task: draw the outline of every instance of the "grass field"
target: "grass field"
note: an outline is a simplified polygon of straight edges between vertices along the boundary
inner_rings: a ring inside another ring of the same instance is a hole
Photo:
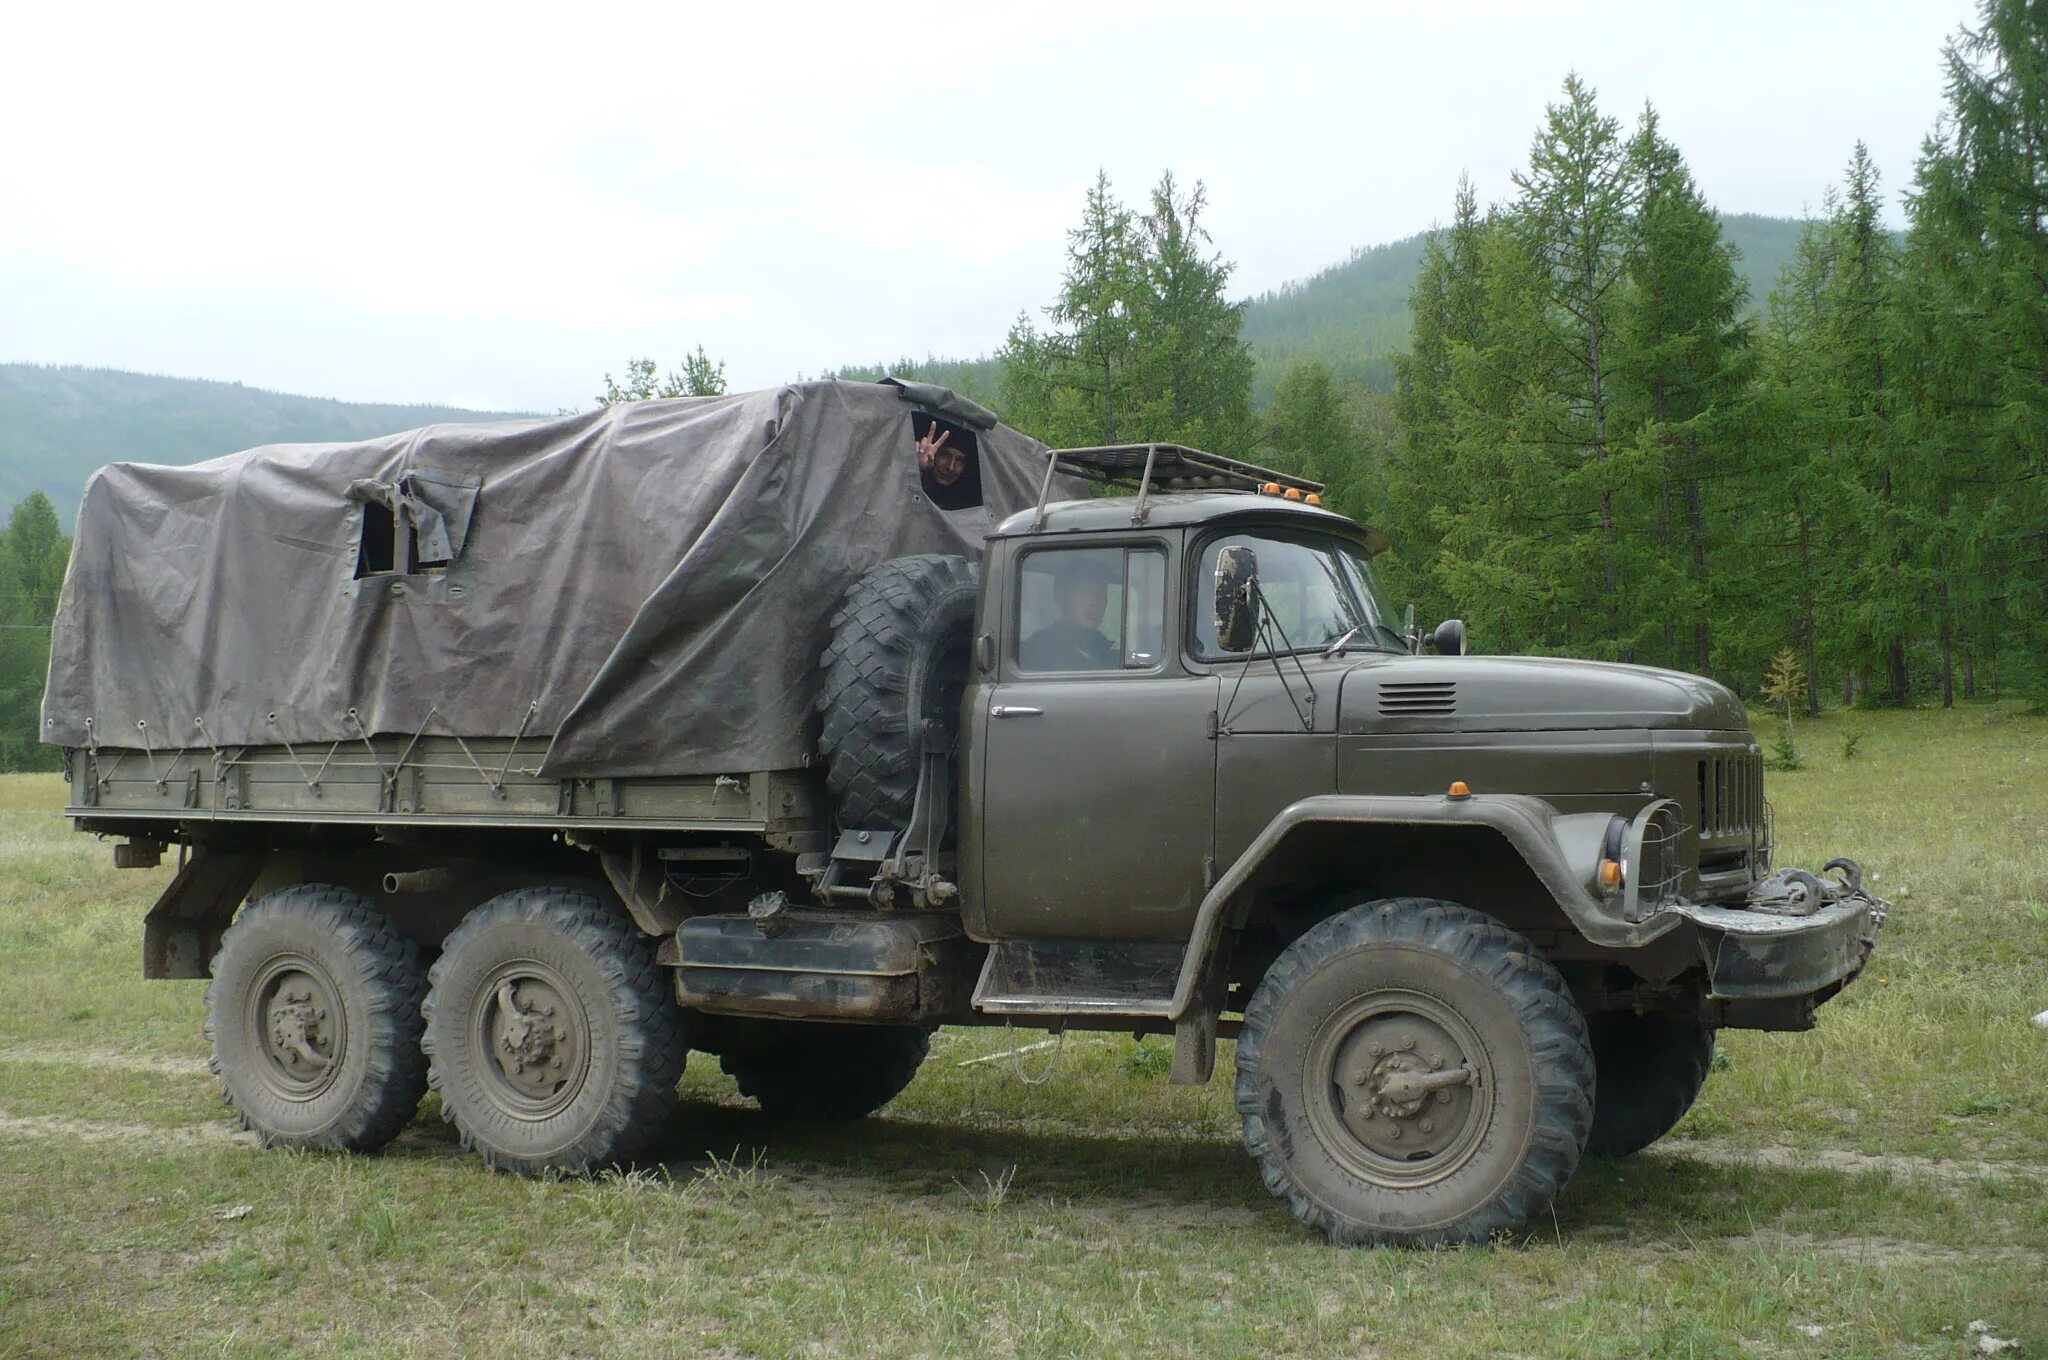
[[[1743,1356],[1976,1355],[1972,1321],[2048,1356],[2048,1035],[2028,1024],[2048,998],[2048,720],[1975,705],[1957,713],[1855,714],[1800,726],[1806,769],[1771,777],[1784,861],[1813,865],[1838,852],[1861,858],[1897,908],[1872,970],[1803,1035],[1730,1034],[1702,1100],[1671,1140],[1631,1161],[1585,1165],[1549,1220],[1523,1242],[1447,1255],[1335,1250],[1306,1235],[1263,1190],[1238,1144],[1226,1070],[1206,1089],[1168,1087],[1161,1046],[1089,1035],[1004,1058],[1039,1034],[948,1030],[915,1085],[879,1118],[824,1131],[765,1120],[703,1059],[693,1067],[666,1164],[589,1182],[518,1182],[460,1154],[432,1099],[392,1150],[376,1158],[266,1153],[234,1134],[204,1067],[200,984],[140,980],[140,919],[163,874],[113,871],[107,846],[66,830],[54,777],[0,778],[0,1355],[660,1355]]]

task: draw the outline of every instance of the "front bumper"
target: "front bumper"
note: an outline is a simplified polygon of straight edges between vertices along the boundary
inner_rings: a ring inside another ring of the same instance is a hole
[[[1874,949],[1889,905],[1858,890],[1819,904],[1806,915],[1789,915],[1748,908],[1678,902],[1670,908],[1693,926],[1708,981],[1707,998],[1715,1022],[1724,1028],[1811,1029],[1815,1007],[1841,991],[1863,971]]]

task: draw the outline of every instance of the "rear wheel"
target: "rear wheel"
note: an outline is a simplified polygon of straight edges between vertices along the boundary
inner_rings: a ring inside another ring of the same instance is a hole
[[[1596,1101],[1588,1152],[1599,1157],[1624,1157],[1651,1145],[1671,1131],[1696,1101],[1710,1069],[1715,1048],[1715,1031],[1693,1020],[1675,1016],[1609,1010],[1592,1016],[1588,1022],[1597,1073]]]
[[[211,966],[205,1031],[211,1047],[210,1065],[242,1123],[270,1146],[367,1152],[383,1146],[410,1121],[426,1088],[426,1066],[421,1050],[421,1004],[427,987],[415,944],[398,936],[388,920],[350,889],[324,884],[300,884],[274,891],[248,906],[229,928]]]
[[[1580,1158],[1592,1117],[1593,1067],[1584,1021],[1558,973],[1527,941],[1479,912],[1424,898],[1362,904],[1317,924],[1282,952],[1252,996],[1239,1040],[1236,1096],[1246,1143],[1273,1194],[1285,1199],[1299,1219],[1340,1244],[1471,1245],[1522,1227],[1560,1194]]]
[[[653,946],[623,915],[584,893],[562,888],[527,888],[504,894],[474,909],[448,940],[432,970],[424,1039],[433,1083],[464,1142],[494,1168],[530,1175],[549,1170],[579,1173],[632,1158],[650,1145],[674,1111],[686,1053],[682,1015]]]
[[[929,1050],[929,1032],[918,1028],[821,1023],[775,1022],[758,1039],[721,1055],[721,1068],[735,1079],[742,1094],[756,1101],[765,1112],[784,1117],[841,1120],[860,1119],[889,1103],[913,1080]]]

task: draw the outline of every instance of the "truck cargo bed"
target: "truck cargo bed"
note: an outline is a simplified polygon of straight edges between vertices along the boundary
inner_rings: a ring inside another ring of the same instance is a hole
[[[546,737],[478,739],[423,735],[415,738],[386,736],[316,745],[163,748],[94,746],[69,752],[70,816],[83,822],[121,822],[143,818],[186,822],[269,822],[730,831],[777,835],[824,829],[826,823],[820,775],[803,769],[628,778],[549,778],[539,773]]]

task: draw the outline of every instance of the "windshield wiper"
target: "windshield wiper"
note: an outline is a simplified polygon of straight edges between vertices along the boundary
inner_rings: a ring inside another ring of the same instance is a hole
[[[1327,658],[1341,654],[1351,640],[1367,626],[1365,623],[1359,623],[1346,631],[1324,649],[1322,655]]]

